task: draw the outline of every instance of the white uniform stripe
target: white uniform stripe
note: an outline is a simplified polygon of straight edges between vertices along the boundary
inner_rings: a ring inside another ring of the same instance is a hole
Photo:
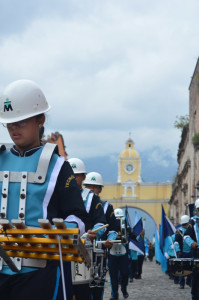
[[[63,157],[58,157],[57,161],[51,174],[51,175],[48,186],[44,199],[43,204],[43,218],[46,219],[47,217],[47,208],[54,190],[57,180],[58,175],[65,160],[65,158]]]
[[[86,209],[87,213],[89,213],[92,201],[94,193],[90,193],[88,196],[88,200],[86,205]]]
[[[108,202],[106,202],[104,206],[104,213],[105,215],[108,208]]]
[[[196,239],[198,243],[198,237],[196,224],[195,222],[194,228]]]

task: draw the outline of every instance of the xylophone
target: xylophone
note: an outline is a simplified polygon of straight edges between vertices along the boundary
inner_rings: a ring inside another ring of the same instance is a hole
[[[47,260],[60,260],[67,261],[84,262],[87,268],[91,268],[91,257],[84,244],[84,240],[80,240],[79,229],[67,229],[63,219],[53,219],[54,229],[48,219],[39,219],[38,222],[40,224],[40,228],[28,228],[21,219],[12,220],[11,223],[6,219],[0,219],[0,223],[1,227],[0,232],[0,270],[6,263],[13,272],[20,272],[22,265],[36,267],[37,265],[42,267]],[[61,258],[60,255],[60,246],[61,248]]]

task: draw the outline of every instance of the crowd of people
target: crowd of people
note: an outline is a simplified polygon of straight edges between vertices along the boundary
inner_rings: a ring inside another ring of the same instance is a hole
[[[128,237],[140,242],[144,237],[144,230],[137,234],[128,228],[123,211],[119,208],[114,211],[113,206],[109,203],[100,199],[99,195],[103,187],[103,180],[100,174],[96,172],[91,172],[87,174],[84,162],[77,158],[72,158],[67,161],[59,155],[57,147],[51,144],[42,144],[41,136],[44,132],[45,114],[51,109],[43,92],[35,82],[28,80],[17,80],[8,85],[4,90],[0,98],[0,122],[6,127],[13,142],[11,149],[7,149],[3,145],[0,149],[0,187],[2,192],[1,203],[1,220],[8,220],[11,224],[13,219],[20,219],[26,227],[39,227],[38,219],[48,219],[53,225],[53,218],[63,219],[67,228],[79,228],[80,236],[92,243],[101,242],[104,255],[103,259],[104,269],[109,269],[112,291],[111,299],[118,299],[118,285],[120,280],[122,293],[125,299],[129,297],[127,288],[129,273],[128,268],[129,262]],[[2,300],[23,300],[85,299],[103,299],[104,279],[92,289],[87,281],[83,283],[73,282],[71,272],[71,262],[63,262],[62,269],[57,261],[47,260],[42,263],[36,259],[17,259],[18,271],[14,271],[5,262],[0,265],[0,294]],[[6,258],[6,252],[1,248],[1,252]],[[142,269],[138,266],[138,278]],[[64,276],[66,280],[63,285],[62,281]],[[13,264],[17,260],[13,258]],[[106,230],[104,225],[108,226]]]
[[[194,216],[190,218],[188,215],[181,215],[181,223],[178,227],[174,234],[167,237],[167,243],[165,243],[164,254],[167,260],[167,273],[170,279],[174,281],[175,284],[179,284],[179,289],[184,289],[185,284],[191,288],[191,296],[193,300],[199,300],[199,198],[195,202],[195,212]]]
[[[13,142],[12,148],[8,150],[4,146],[0,147],[0,187],[2,192],[0,208],[1,219],[10,220],[19,219],[28,227],[39,227],[38,219],[47,219],[53,224],[53,218],[60,218],[64,220],[67,228],[78,228],[81,237],[85,239],[85,246],[88,241],[93,245],[93,249],[99,247],[103,253],[103,258],[100,262],[94,250],[92,254],[96,269],[98,262],[103,268],[103,278],[97,279],[91,288],[89,280],[83,282],[73,281],[71,273],[71,262],[63,262],[63,270],[60,270],[59,261],[46,260],[42,264],[36,259],[18,259],[18,272],[11,270],[7,264],[1,260],[0,267],[0,290],[1,300],[41,300],[70,300],[74,299],[79,300],[102,300],[103,298],[106,270],[109,270],[111,285],[111,291],[110,300],[119,299],[119,282],[123,297],[128,299],[129,295],[127,289],[128,283],[142,278],[142,266],[145,258],[153,259],[153,245],[146,240],[144,228],[138,234],[128,225],[123,210],[119,208],[114,209],[110,203],[101,200],[100,196],[103,186],[102,176],[97,172],[91,172],[87,174],[84,162],[78,158],[71,158],[67,161],[58,154],[57,147],[48,144],[42,145],[41,137],[44,131],[45,113],[51,109],[39,85],[29,80],[17,80],[6,87],[0,98],[0,122],[6,127]],[[181,227],[169,238],[169,242],[164,250],[164,254],[168,261],[168,274],[183,290],[185,283],[191,286],[192,300],[199,300],[199,274],[198,270],[199,260],[199,199],[194,203],[197,211],[194,217],[190,219],[186,214],[181,217]],[[190,262],[193,266],[186,279],[173,268],[170,262],[178,258],[183,262]],[[144,242],[144,249],[141,253],[130,246],[130,240],[139,243]],[[5,257],[5,252],[2,247],[0,251]],[[63,274],[66,282],[62,284]],[[16,262],[15,257],[12,262]]]

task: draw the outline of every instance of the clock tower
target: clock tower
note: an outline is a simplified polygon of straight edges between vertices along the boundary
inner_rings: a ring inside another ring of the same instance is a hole
[[[136,198],[135,192],[135,188],[141,181],[141,159],[139,154],[134,148],[134,143],[133,141],[130,137],[126,142],[126,148],[120,154],[118,161],[118,183],[121,183],[124,189],[123,197],[131,197]]]

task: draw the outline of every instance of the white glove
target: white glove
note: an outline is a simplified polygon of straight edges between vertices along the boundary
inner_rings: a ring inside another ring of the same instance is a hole
[[[164,254],[164,255],[166,259],[169,259],[170,257],[166,251]]]
[[[173,249],[175,248],[174,245],[171,245],[171,249],[175,250]]]

